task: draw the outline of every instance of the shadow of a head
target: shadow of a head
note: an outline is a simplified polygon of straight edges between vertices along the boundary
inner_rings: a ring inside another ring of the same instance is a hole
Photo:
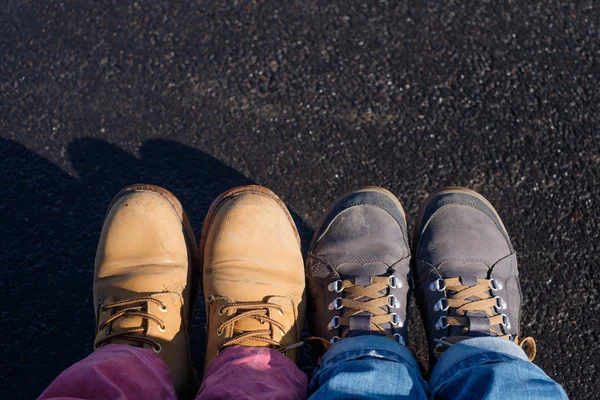
[[[0,177],[3,192],[0,203],[3,232],[1,287],[7,301],[2,316],[5,327],[1,344],[3,357],[2,368],[6,382],[12,382],[7,389],[11,396],[31,398],[37,396],[52,379],[65,368],[90,352],[94,331],[94,316],[91,300],[91,288],[95,250],[106,209],[112,198],[123,186],[139,182],[150,183],[165,187],[177,195],[189,216],[198,239],[208,207],[217,195],[234,186],[252,184],[251,180],[230,167],[199,150],[169,140],[154,140],[143,142],[138,157],[104,141],[93,139],[77,139],[68,145],[68,154],[76,176],[72,176],[44,158],[13,141],[0,139],[0,166],[4,172]],[[197,365],[202,365],[204,341],[203,329],[205,318],[200,300],[194,322],[193,355]],[[307,238],[313,232],[294,214],[302,238]],[[20,368],[11,368],[16,359]],[[35,337],[35,346],[29,342]]]
[[[252,184],[249,179],[216,159],[196,149],[169,140],[152,140],[144,142],[139,149],[139,158],[103,141],[92,139],[83,139],[72,142],[69,146],[69,156],[81,182],[86,186],[86,193],[92,197],[88,200],[105,206],[119,189],[126,185],[136,182],[149,183],[165,187],[178,196],[198,233],[203,218],[211,202],[217,195],[234,186]],[[101,212],[105,212],[104,207],[100,207]]]

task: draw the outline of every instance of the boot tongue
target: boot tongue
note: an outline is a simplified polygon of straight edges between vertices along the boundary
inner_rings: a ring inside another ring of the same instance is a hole
[[[113,332],[120,332],[136,328],[145,328],[147,324],[145,322],[143,318],[138,316],[131,316],[127,315],[119,318],[112,323],[111,330]]]
[[[255,319],[250,318],[246,318],[237,322],[234,329],[236,335],[247,332],[251,332],[263,330],[270,330],[271,328],[270,323],[262,323]],[[245,346],[258,347],[268,347],[270,343],[252,338],[248,338],[239,344]],[[264,336],[271,336],[268,334]]]
[[[379,262],[372,263],[361,264],[357,263],[341,263],[337,270],[341,278],[351,280],[357,285],[366,286],[372,283],[372,277],[376,276],[387,275],[389,268],[385,263]]]
[[[373,263],[360,264],[356,263],[344,263],[339,266],[337,270],[341,278],[351,280],[356,286],[367,286],[371,284],[373,276],[379,276],[388,274],[389,267],[384,263],[377,262]],[[368,334],[380,334],[374,333],[371,329],[371,320],[372,316],[368,313],[360,313],[349,318],[349,326],[342,329],[343,336],[349,328],[349,336],[358,336]],[[372,299],[365,298],[361,301],[368,301]]]
[[[142,328],[147,329],[148,322],[143,318],[138,316],[134,316],[126,314],[112,322],[110,329],[111,333],[117,333],[127,331],[133,329]],[[111,341],[114,343],[126,344],[138,347],[144,347],[143,342],[119,338],[117,338]],[[143,336],[143,333],[132,333],[133,336]],[[121,311],[122,309],[116,309],[114,313]],[[146,307],[143,307],[142,311],[146,312]],[[124,307],[123,309],[126,309],[130,307]]]
[[[488,279],[489,272],[490,268],[486,264],[479,262],[446,261],[438,267],[438,271],[443,278],[449,278],[460,277],[463,284],[467,286],[471,286],[477,284],[477,279]]]
[[[247,317],[249,318],[244,318],[236,322],[233,329],[234,329],[236,335],[249,332],[262,331],[271,331],[274,329],[269,322],[261,323],[257,318]],[[254,347],[267,347],[272,346],[267,342],[253,338],[249,338],[241,342],[240,345]],[[264,317],[276,318],[280,314],[277,312],[269,312],[267,308],[265,307]],[[269,303],[273,303],[278,304],[274,296],[266,300]],[[238,310],[237,315],[242,314],[248,310]],[[271,333],[267,333],[264,337],[269,337],[273,338]],[[230,332],[232,335],[234,332]]]
[[[472,286],[477,284],[479,279],[488,279],[490,269],[486,264],[479,262],[448,261],[438,267],[438,271],[443,278],[454,278],[459,277],[463,285],[468,286]],[[473,311],[468,311],[465,316],[469,319],[469,332],[468,336],[489,336],[490,332],[490,326],[488,317],[484,311],[475,310]],[[479,300],[475,297],[471,297],[466,300]],[[449,293],[451,297],[453,293]]]

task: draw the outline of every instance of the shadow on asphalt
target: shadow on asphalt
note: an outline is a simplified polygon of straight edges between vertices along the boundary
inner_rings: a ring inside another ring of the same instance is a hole
[[[7,395],[17,398],[36,398],[55,376],[68,366],[90,353],[94,335],[94,313],[92,305],[92,278],[95,252],[106,209],[114,195],[125,185],[141,182],[163,186],[177,195],[189,216],[198,239],[204,217],[212,200],[219,194],[234,186],[252,184],[250,180],[235,170],[199,150],[169,140],[149,140],[140,145],[138,158],[104,141],[93,139],[78,139],[68,145],[68,156],[78,177],[73,177],[38,154],[13,141],[0,139],[0,183],[3,190],[0,203],[3,243],[1,255],[3,269],[0,286],[5,302],[2,313],[5,336],[0,345],[2,356],[2,377]],[[193,328],[193,357],[198,370],[202,369],[205,343],[203,301],[199,297]],[[292,212],[304,244],[309,242],[313,231]]]

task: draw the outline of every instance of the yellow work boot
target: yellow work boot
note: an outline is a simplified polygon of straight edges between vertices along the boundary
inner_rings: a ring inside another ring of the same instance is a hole
[[[206,305],[207,325],[207,345],[205,371],[220,351],[230,346],[245,346],[268,347],[282,351],[295,362],[297,358],[296,350],[286,349],[300,341],[305,309],[303,298],[305,283],[303,263],[299,236],[291,215],[281,200],[271,190],[258,186],[247,186],[232,189],[219,196],[212,204],[204,223],[200,245],[200,255],[203,266],[203,287]]]
[[[108,344],[125,344],[152,349],[167,363],[179,398],[194,394],[197,387],[196,375],[191,362],[189,338],[189,326],[197,291],[198,258],[193,232],[180,203],[172,193],[159,187],[139,184],[125,188],[116,196],[110,206],[104,223],[96,256],[93,288],[97,325],[97,330],[94,348],[98,349]]]

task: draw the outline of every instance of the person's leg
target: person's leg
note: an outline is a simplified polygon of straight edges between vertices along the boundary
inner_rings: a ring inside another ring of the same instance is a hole
[[[159,394],[164,393],[166,397],[174,397],[174,392],[181,397],[192,396],[197,390],[195,371],[192,366],[189,348],[189,324],[197,291],[198,262],[196,245],[192,230],[180,204],[173,194],[164,189],[150,185],[134,185],[124,189],[112,201],[105,219],[96,254],[93,287],[93,302],[96,313],[96,336],[94,344],[95,353],[68,369],[53,382],[43,396],[47,397],[112,398],[112,394],[122,394],[124,398],[144,398],[135,391],[145,392],[154,386]],[[155,394],[147,394],[150,399]]]
[[[309,388],[312,400],[321,399],[406,399],[417,400],[426,399],[426,385],[420,374],[416,360],[407,348],[383,336],[364,335],[343,339],[333,345],[325,354],[311,381]]]
[[[349,192],[333,204],[315,232],[306,263],[306,270],[309,292],[311,331],[327,344],[335,343],[326,353],[310,384],[312,398],[345,399],[425,398],[425,385],[420,376],[416,361],[405,346],[408,340],[407,310],[410,254],[404,210],[396,196],[381,188],[369,187]]]
[[[103,347],[86,358],[78,362],[60,374],[40,396],[39,400],[78,399],[94,400],[119,399],[155,399],[159,400],[176,399],[176,394],[167,365],[153,350],[140,348],[121,344],[112,344]]]
[[[531,400],[568,399],[562,387],[551,379],[537,366],[529,361],[524,351],[517,345],[510,341],[492,337],[481,337],[462,341],[449,348],[439,359],[429,381],[429,391],[431,399],[478,399],[496,400],[516,399]]]
[[[247,347],[239,346],[226,349],[219,354],[207,371],[196,399],[200,400],[233,399],[262,399],[266,400],[277,399],[302,400],[306,399],[307,387],[307,376],[290,359],[277,350],[259,347]]]
[[[268,189],[256,185],[232,189],[219,196],[212,204],[206,217],[199,247],[203,264],[203,284],[207,313],[207,343],[204,380],[197,397],[203,399],[292,399],[305,398],[307,382],[296,366],[297,352],[294,345],[300,341],[305,308],[303,297],[305,284],[304,269],[299,236],[292,218],[285,206],[277,196]]]
[[[533,339],[520,337],[521,290],[518,278],[517,259],[508,234],[497,212],[484,197],[468,189],[452,187],[443,189],[430,196],[421,207],[416,227],[413,253],[416,260],[414,269],[416,293],[428,336],[432,373],[429,383],[430,398],[457,399],[561,399],[566,397],[564,391],[535,365],[530,362],[535,356],[535,343]]]

